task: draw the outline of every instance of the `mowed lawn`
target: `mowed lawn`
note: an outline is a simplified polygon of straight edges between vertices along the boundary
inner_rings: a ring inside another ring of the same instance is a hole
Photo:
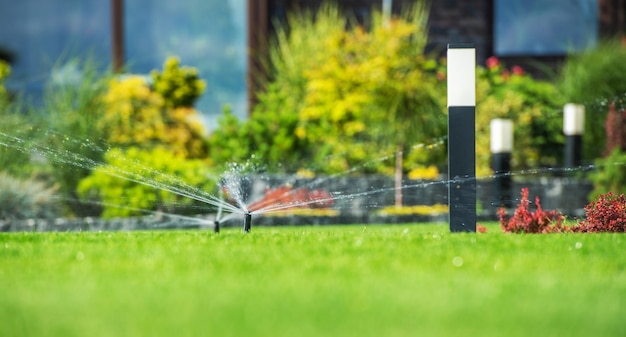
[[[70,233],[0,233],[0,336],[404,336],[626,336],[626,236],[619,234],[570,234],[526,235],[502,234],[497,226],[491,225],[487,234],[450,234],[446,224],[301,227],[254,227],[248,235],[237,229],[224,230],[218,234],[208,231],[96,232]]]

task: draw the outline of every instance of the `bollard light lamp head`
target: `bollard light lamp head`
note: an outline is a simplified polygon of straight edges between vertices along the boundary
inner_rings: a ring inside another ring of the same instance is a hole
[[[564,117],[563,130],[565,135],[569,136],[582,135],[584,132],[584,121],[585,109],[583,105],[571,103],[569,103],[564,106]]]
[[[475,76],[476,62],[475,49],[473,44],[449,44],[447,52],[447,91],[448,107],[455,106],[476,106],[476,101]]]
[[[492,119],[490,125],[490,134],[491,132],[490,145],[491,153],[511,153],[513,149],[513,122],[508,119]]]

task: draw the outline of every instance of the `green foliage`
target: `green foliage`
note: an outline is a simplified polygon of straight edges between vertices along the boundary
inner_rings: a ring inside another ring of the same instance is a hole
[[[306,88],[305,72],[309,69],[321,65],[326,52],[325,39],[330,35],[344,30],[346,20],[340,14],[336,6],[323,5],[316,15],[307,11],[291,13],[285,26],[278,26],[276,37],[269,50],[270,60],[270,81],[263,92],[257,93],[258,102],[252,115],[245,121],[239,121],[226,107],[217,128],[211,137],[211,157],[215,163],[222,164],[255,160],[278,172],[295,172],[302,165],[312,168],[311,150],[306,142],[297,138],[295,132],[298,122],[298,117],[303,105]]]
[[[297,123],[297,115],[292,113],[283,113],[279,110],[272,109],[266,110],[256,109],[254,114],[247,121],[241,121],[233,115],[229,108],[225,107],[222,115],[218,121],[218,126],[211,136],[209,141],[211,150],[210,155],[213,162],[220,167],[226,168],[229,162],[250,162],[254,164],[260,164],[276,172],[294,172],[302,165],[308,163],[308,150],[304,143],[295,137],[294,133]]]
[[[423,55],[427,35],[425,21],[427,11],[422,7],[416,7],[404,17],[383,22],[382,16],[377,14],[372,17],[372,27],[369,32],[357,27],[327,37],[325,59],[319,66],[308,69],[305,73],[307,81],[306,93],[296,135],[307,140],[314,148],[313,152],[322,155],[316,162],[327,162],[324,168],[330,172],[342,172],[352,167],[395,152],[398,147],[410,156],[411,146],[416,143],[428,143],[445,134],[446,122],[443,98],[443,87],[434,74],[437,63]],[[380,167],[376,169],[389,173],[393,163],[386,163],[387,167]],[[438,158],[429,157],[427,163],[431,163]],[[443,159],[444,155],[440,154],[439,159]]]
[[[178,59],[170,58],[165,63],[163,72],[153,71],[154,89],[149,86],[145,78],[138,76],[128,76],[111,79],[99,100],[104,107],[95,126],[111,148],[108,152],[101,150],[105,164],[93,168],[89,176],[81,180],[77,190],[83,200],[104,204],[103,216],[108,217],[141,214],[137,209],[174,212],[178,206],[189,206],[194,200],[164,191],[171,187],[178,188],[180,184],[202,190],[214,188],[214,183],[207,182],[207,162],[200,160],[206,158],[208,148],[199,114],[192,106],[204,89],[204,82],[199,79],[194,68],[180,67]],[[162,189],[147,186],[141,182],[156,184]],[[127,208],[119,207],[122,202]]]
[[[545,166],[557,166],[561,162],[564,138],[562,134],[562,112],[563,101],[555,86],[548,82],[533,79],[519,67],[514,65],[510,70],[503,66],[497,58],[493,57],[487,60],[487,68],[477,67],[476,158],[477,162],[477,175],[481,176],[493,174],[490,165],[490,120],[497,118],[504,118],[512,120],[514,125],[514,144],[512,164],[515,169],[524,169]]]
[[[46,84],[44,92],[44,103],[38,114],[42,120],[41,127],[47,131],[39,131],[37,138],[43,148],[50,147],[61,153],[70,153],[80,158],[101,163],[106,145],[102,145],[105,137],[103,130],[98,127],[98,120],[104,114],[106,107],[102,99],[107,89],[108,82],[111,77],[111,73],[99,70],[100,66],[89,57],[84,60],[74,59],[58,65],[53,71],[54,76]],[[90,174],[90,167],[78,167],[69,163],[53,160],[47,160],[51,166],[49,174],[59,185],[59,192],[67,197],[66,202],[73,213],[80,216],[89,215],[94,210],[77,203],[78,196],[76,190],[79,181]]]
[[[238,160],[255,156],[273,169],[294,172],[303,166],[316,172],[335,173],[367,163],[375,163],[373,167],[365,167],[364,171],[389,173],[393,171],[393,160],[381,161],[376,159],[387,157],[401,147],[410,158],[425,158],[424,162],[441,163],[445,158],[444,147],[437,148],[426,156],[409,156],[416,143],[430,143],[445,132],[444,87],[434,74],[438,63],[423,56],[423,50],[426,40],[426,9],[422,6],[415,6],[403,16],[383,24],[382,15],[376,14],[371,19],[372,28],[367,31],[342,17],[336,5],[325,4],[317,13],[299,12],[290,15],[286,26],[280,26],[277,32],[277,39],[270,49],[271,79],[264,92],[258,95],[259,103],[250,119],[244,123],[235,122],[232,117],[225,114],[214,137],[215,161],[228,160],[227,154],[237,154],[233,159]]]
[[[11,137],[19,137],[21,144],[27,147],[34,135],[32,124],[32,119],[29,113],[23,111],[23,107],[20,102],[12,100],[4,84],[5,79],[10,76],[11,70],[10,66],[0,59],[0,164],[0,172],[5,172],[19,178],[24,178],[30,176],[33,172],[30,155],[27,153],[10,145],[13,141],[9,141]]]
[[[10,75],[11,71],[10,65],[4,61],[0,59],[0,103],[8,100],[8,92],[4,84],[5,79]]]
[[[25,180],[17,178],[0,171],[0,220],[40,218],[53,218],[59,216],[59,204],[55,198],[57,188],[48,186],[44,183],[31,178]]]
[[[201,96],[205,89],[206,85],[204,81],[199,78],[197,69],[189,67],[181,67],[179,58],[171,57],[165,61],[162,72],[155,70],[151,72],[154,91],[163,97],[166,107],[175,109],[181,107],[193,107],[197,99]]]
[[[590,159],[597,158],[602,155],[606,139],[604,123],[610,104],[617,104],[616,108],[620,111],[626,108],[626,103],[624,99],[626,92],[626,61],[626,48],[621,41],[616,39],[602,42],[595,48],[576,55],[569,55],[561,71],[560,87],[566,99],[570,102],[584,104],[585,110],[584,157]]]
[[[194,69],[184,68],[179,68],[177,59],[170,59],[165,63],[166,69],[161,73],[155,71],[153,75],[158,89],[152,90],[144,78],[137,76],[128,76],[111,80],[108,89],[103,98],[106,110],[99,122],[99,128],[105,132],[109,145],[123,147],[141,147],[147,149],[158,147],[164,147],[187,158],[205,158],[208,151],[203,129],[198,112],[190,106],[203,90],[203,82],[198,79]]]
[[[603,158],[599,158],[594,161],[596,169],[589,174],[589,179],[593,182],[594,188],[589,197],[593,200],[604,194],[610,192],[619,193],[626,190],[626,153],[621,151],[619,148],[614,148],[608,156]]]
[[[78,192],[83,200],[90,202],[103,203],[104,207],[103,217],[107,218],[143,214],[142,210],[147,211],[183,212],[191,206],[210,207],[199,203],[190,198],[173,193],[166,190],[178,190],[188,194],[201,196],[202,193],[212,192],[216,186],[215,180],[211,179],[210,172],[205,161],[194,159],[188,159],[181,155],[177,155],[163,148],[155,148],[147,150],[132,147],[125,150],[113,148],[106,153],[104,157],[106,164],[96,167],[90,176],[82,180],[78,187]]]

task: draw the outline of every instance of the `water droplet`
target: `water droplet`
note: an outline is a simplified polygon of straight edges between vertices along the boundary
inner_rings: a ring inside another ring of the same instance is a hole
[[[575,244],[575,248],[577,249],[581,249],[583,246],[582,242],[576,242]]]
[[[452,260],[452,262],[453,266],[457,267],[461,267],[462,266],[464,262],[462,257],[458,256],[455,256]]]

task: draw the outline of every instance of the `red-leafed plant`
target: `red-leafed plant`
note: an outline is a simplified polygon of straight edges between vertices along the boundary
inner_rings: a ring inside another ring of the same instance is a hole
[[[593,201],[585,207],[586,215],[586,219],[572,229],[577,232],[626,232],[626,198],[624,194],[617,195],[609,191],[608,193],[599,195],[596,201]]]
[[[277,206],[283,209],[310,208],[327,208],[332,206],[334,202],[332,195],[328,191],[315,189],[311,190],[303,187],[299,188],[294,188],[290,186],[283,186],[267,190],[263,198],[247,206],[249,211],[254,211],[263,209],[272,206]]]
[[[498,217],[503,231],[513,233],[547,233],[562,232],[568,229],[562,226],[563,216],[557,211],[544,211],[541,206],[539,197],[535,197],[535,206],[536,208],[534,212],[530,210],[530,205],[528,188],[522,188],[521,193],[521,200],[512,217],[508,218],[504,208],[498,209]]]

